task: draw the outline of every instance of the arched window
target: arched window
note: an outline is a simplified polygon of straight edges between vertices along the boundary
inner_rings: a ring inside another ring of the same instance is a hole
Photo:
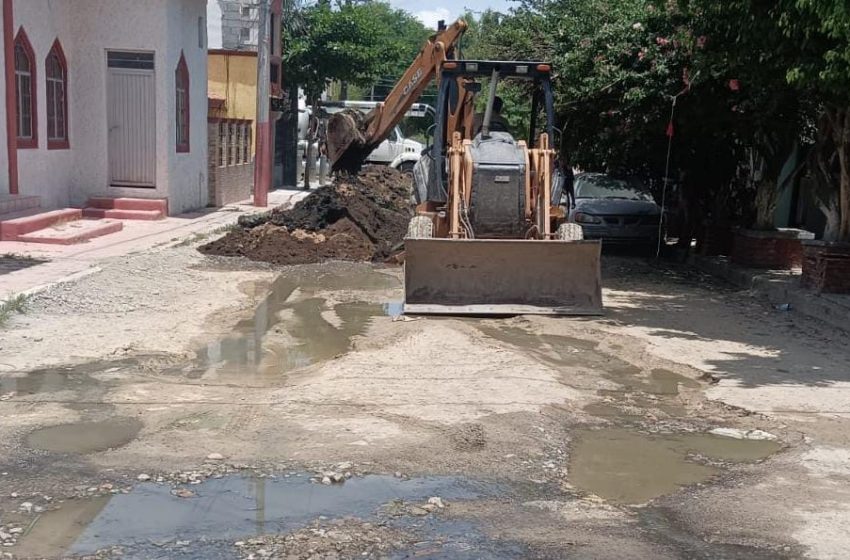
[[[189,74],[184,55],[181,51],[181,56],[175,74],[176,106],[176,151],[182,153],[188,153],[190,150],[190,129]]]
[[[46,59],[45,65],[46,69],[47,107],[47,121],[48,149],[69,149],[67,90],[68,86],[67,64],[61,45],[57,39],[54,43]]]
[[[17,148],[37,148],[38,143],[37,132],[37,105],[34,93],[36,89],[36,69],[34,52],[25,32],[22,27],[15,38],[14,49],[17,134]]]

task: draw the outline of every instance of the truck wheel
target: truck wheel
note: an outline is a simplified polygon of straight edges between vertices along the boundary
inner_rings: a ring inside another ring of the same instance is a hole
[[[556,234],[556,239],[564,241],[576,241],[584,239],[582,226],[574,223],[563,223],[558,226]]]
[[[400,164],[398,168],[401,173],[412,176],[413,172],[416,162],[412,161],[405,161]]]
[[[426,216],[415,216],[410,220],[406,237],[406,238],[413,239],[429,239],[434,237],[434,225],[432,219]]]

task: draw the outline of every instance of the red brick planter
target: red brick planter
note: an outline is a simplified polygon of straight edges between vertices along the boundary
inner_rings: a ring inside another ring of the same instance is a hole
[[[812,240],[803,242],[803,248],[804,256],[801,282],[803,286],[811,288],[820,292],[831,293],[850,294],[850,243],[832,243]]]
[[[765,231],[740,229],[735,231],[734,240],[731,257],[733,263],[750,268],[781,269],[787,270],[800,267],[803,261],[802,240],[810,240],[814,238],[814,234],[804,230],[785,228],[774,230]]]

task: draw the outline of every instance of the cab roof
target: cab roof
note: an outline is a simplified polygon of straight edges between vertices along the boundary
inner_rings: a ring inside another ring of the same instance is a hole
[[[446,60],[441,67],[441,74],[448,75],[478,77],[490,77],[494,70],[498,70],[500,78],[531,79],[549,78],[551,73],[551,64],[546,62],[526,61],[494,61],[472,60]]]

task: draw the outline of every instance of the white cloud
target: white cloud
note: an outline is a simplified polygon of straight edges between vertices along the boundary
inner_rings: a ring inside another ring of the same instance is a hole
[[[448,24],[452,14],[447,8],[441,8],[443,7],[432,10],[415,11],[414,15],[424,24],[431,29],[436,29],[439,21],[444,19]]]
[[[207,24],[208,48],[213,49],[222,48],[222,14],[219,6],[217,0],[207,0]]]

